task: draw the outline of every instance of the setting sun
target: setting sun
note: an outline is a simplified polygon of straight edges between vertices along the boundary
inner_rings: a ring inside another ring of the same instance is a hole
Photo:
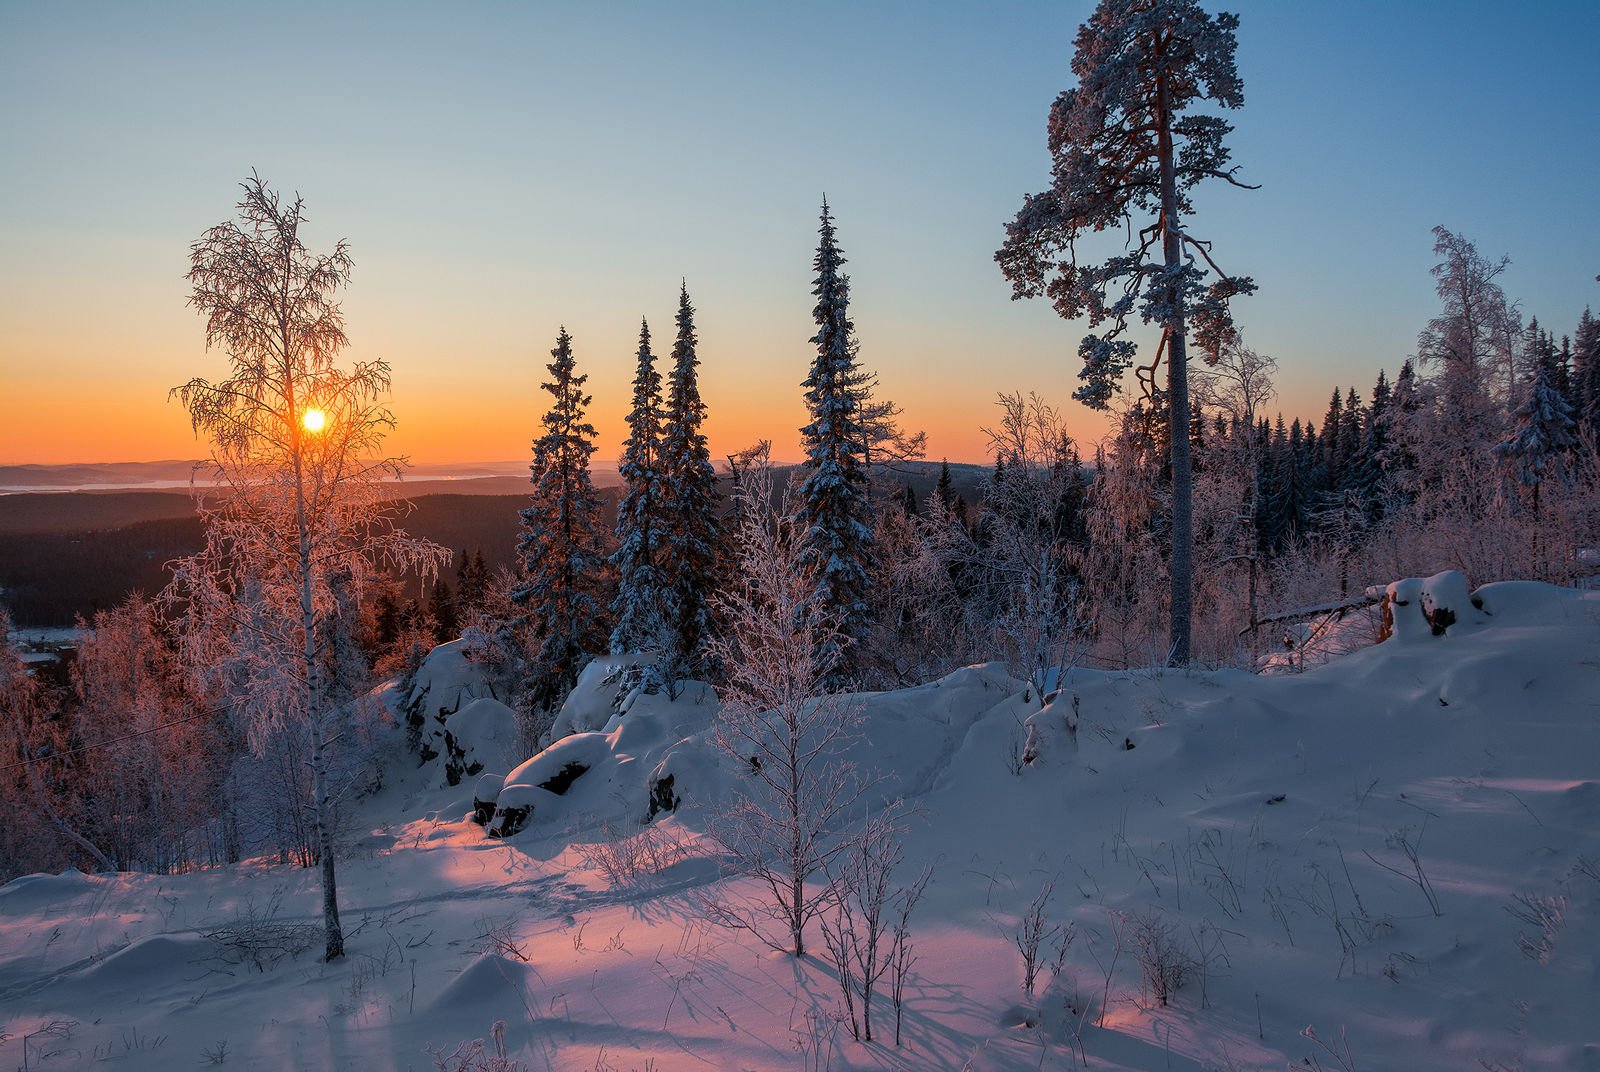
[[[319,409],[308,409],[303,413],[302,421],[304,428],[311,432],[319,432],[325,427],[325,413]]]

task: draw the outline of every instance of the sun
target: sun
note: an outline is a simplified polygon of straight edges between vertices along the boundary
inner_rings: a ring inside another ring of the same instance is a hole
[[[305,411],[302,417],[302,424],[307,431],[315,433],[323,430],[326,420],[324,412],[319,409],[312,408]]]

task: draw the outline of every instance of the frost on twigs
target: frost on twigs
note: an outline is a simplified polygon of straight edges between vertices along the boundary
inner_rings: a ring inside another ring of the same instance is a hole
[[[204,937],[213,944],[213,958],[227,966],[249,966],[260,972],[265,972],[286,958],[292,958],[314,945],[321,933],[316,925],[279,918],[282,894],[280,890],[275,892],[263,909],[247,898],[245,905],[232,922],[205,933]]]

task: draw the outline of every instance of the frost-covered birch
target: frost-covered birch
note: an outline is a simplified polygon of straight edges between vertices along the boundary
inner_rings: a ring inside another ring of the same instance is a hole
[[[400,511],[379,482],[402,471],[404,460],[383,457],[380,444],[394,420],[386,405],[391,370],[382,359],[341,366],[334,362],[348,342],[336,293],[349,282],[352,260],[342,240],[327,254],[312,255],[302,241],[303,201],[297,196],[286,202],[254,173],[243,183],[238,218],[209,228],[190,249],[190,304],[206,319],[206,344],[226,351],[230,370],[221,382],[195,378],[171,392],[187,408],[194,430],[211,440],[210,469],[223,491],[201,502],[206,544],[198,553],[176,562],[167,597],[185,610],[183,645],[204,689],[228,703],[253,748],[260,749],[278,731],[302,736],[314,784],[310,809],[321,876],[327,960],[343,956],[333,846],[335,808],[342,788],[333,779],[333,750],[348,726],[349,708],[341,702],[358,683],[343,679],[338,639],[367,585],[383,567],[432,574],[448,563],[449,551],[409,536],[394,523]]]
[[[763,458],[741,469],[736,498],[738,555],[735,578],[713,601],[726,627],[710,647],[727,674],[716,730],[716,744],[744,770],[741,790],[715,824],[714,833],[745,874],[755,879],[762,893],[756,905],[713,907],[721,922],[747,929],[775,948],[788,948],[796,957],[806,952],[805,929],[828,899],[828,884],[812,882],[849,843],[844,824],[863,787],[853,766],[840,756],[859,719],[859,705],[850,697],[824,692],[838,649],[838,618],[818,596],[816,572],[804,559],[792,510],[773,515],[771,471]]]

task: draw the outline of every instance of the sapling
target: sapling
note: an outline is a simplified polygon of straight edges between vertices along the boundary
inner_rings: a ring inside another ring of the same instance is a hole
[[[1032,997],[1040,965],[1040,948],[1047,940],[1057,937],[1062,931],[1061,925],[1049,923],[1046,917],[1046,909],[1055,887],[1055,879],[1051,878],[1045,882],[1020,919],[1012,939],[1023,959],[1024,978],[1023,982],[1024,992]]]

